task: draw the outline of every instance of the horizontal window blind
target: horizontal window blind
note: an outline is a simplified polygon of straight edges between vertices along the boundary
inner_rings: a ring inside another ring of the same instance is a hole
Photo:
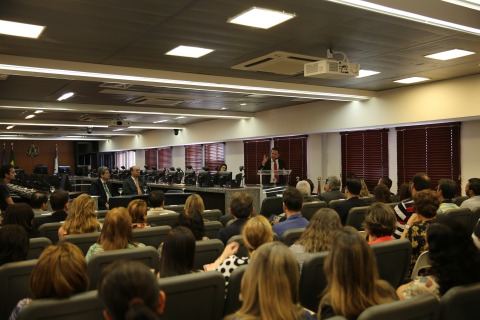
[[[208,167],[210,171],[215,171],[219,170],[217,169],[221,164],[225,163],[225,143],[221,142],[223,143],[219,143],[209,144],[204,145],[204,150],[205,166],[207,166]]]
[[[264,154],[270,156],[270,149],[271,139],[259,139],[257,140],[248,140],[244,141],[244,166],[245,184],[258,184],[260,180],[257,174],[258,168],[261,163],[263,159]]]
[[[145,149],[145,166],[147,166],[151,171],[152,167],[157,167],[157,150],[156,148],[154,149]]]
[[[157,169],[160,170],[164,170],[162,169],[166,167],[169,168],[172,166],[172,149],[171,147],[167,147],[165,148],[158,148],[157,151]]]
[[[204,166],[203,153],[203,145],[188,145],[190,146],[185,146],[185,166],[190,165],[191,165],[193,169],[197,172],[199,172],[202,167]]]
[[[307,179],[307,140],[308,136],[295,136],[293,137],[289,137],[273,138],[274,144],[279,150],[280,158],[286,162],[286,168],[292,170],[288,184],[292,186],[296,186],[297,180],[303,180]]]

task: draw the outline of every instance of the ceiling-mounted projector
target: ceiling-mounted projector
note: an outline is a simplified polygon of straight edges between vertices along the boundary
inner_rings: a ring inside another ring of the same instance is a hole
[[[312,77],[328,79],[339,79],[351,77],[355,77],[359,75],[360,65],[356,63],[350,63],[346,61],[339,61],[331,59],[327,59],[318,61],[304,64],[304,77]]]
[[[119,119],[115,119],[117,120],[111,120],[108,124],[109,127],[128,127],[132,124],[128,121],[123,120]]]

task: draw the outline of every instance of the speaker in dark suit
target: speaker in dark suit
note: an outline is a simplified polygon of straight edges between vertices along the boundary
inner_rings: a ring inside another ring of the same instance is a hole
[[[286,164],[283,160],[279,159],[279,152],[278,148],[271,148],[271,154],[270,158],[265,154],[262,162],[259,167],[259,170],[286,170]],[[270,175],[264,175],[262,178],[262,184],[270,184],[274,183],[285,184],[286,177],[283,175],[278,175],[278,181],[274,181],[275,178]],[[276,168],[274,167],[276,163]]]
[[[130,176],[127,178],[123,180],[123,195],[134,195],[143,194],[143,187],[146,186],[146,182],[142,179],[140,177],[140,167],[136,166],[132,166],[130,170]],[[137,180],[140,188],[140,193],[138,190],[136,183]]]

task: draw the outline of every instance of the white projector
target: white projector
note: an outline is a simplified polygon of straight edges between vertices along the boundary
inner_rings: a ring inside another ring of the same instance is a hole
[[[351,77],[355,77],[359,75],[360,65],[356,63],[351,63],[343,61],[338,61],[330,59],[327,59],[318,61],[304,64],[304,77],[312,77],[328,79],[338,79]]]
[[[122,120],[116,119],[118,120],[111,120],[108,124],[109,127],[129,127],[131,125],[129,121]]]

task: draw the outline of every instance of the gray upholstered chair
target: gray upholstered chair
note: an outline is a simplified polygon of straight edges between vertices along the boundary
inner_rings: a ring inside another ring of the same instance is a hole
[[[209,210],[204,210],[203,217],[208,220],[211,221],[220,221],[220,219],[222,216],[223,215],[221,210],[217,209],[211,209]]]
[[[32,238],[29,240],[30,244],[29,250],[27,255],[26,260],[37,259],[46,247],[50,246],[52,244],[51,240],[45,237],[40,237],[38,238]]]
[[[147,246],[151,246],[158,249],[159,245],[164,242],[166,238],[172,229],[169,225],[161,225],[163,226],[147,227],[148,228],[134,229],[133,232],[133,237],[135,242],[143,243]]]
[[[371,246],[376,257],[380,278],[387,281],[395,288],[399,287],[403,282],[407,275],[409,268],[412,249],[411,243],[406,239],[400,239],[374,244]]]
[[[369,208],[369,206],[364,206],[366,207],[355,207],[351,209],[350,210],[347,216],[346,222],[346,226],[351,226],[355,228],[360,231],[364,231],[363,224],[364,220],[365,222],[365,217],[367,212]]]
[[[60,222],[55,222],[51,223],[46,223],[41,225],[38,229],[38,230],[42,237],[44,237],[49,238],[53,245],[57,243],[59,239],[58,235],[58,231],[62,225],[62,223]]]
[[[441,299],[440,302],[440,319],[443,320],[472,319],[480,319],[480,283],[476,283],[470,285],[454,287],[447,291]]]
[[[224,245],[222,241],[218,239],[210,239],[208,240],[202,240],[196,241],[195,252],[194,264],[194,268],[197,269],[203,270],[203,266],[206,264],[209,264],[215,261],[222,253],[224,249]]]
[[[310,221],[311,219],[319,209],[323,208],[327,208],[327,203],[324,201],[316,201],[314,202],[304,203],[301,212],[303,217]]]
[[[97,242],[100,232],[92,232],[94,233],[74,234],[68,235],[59,239],[59,243],[66,242],[68,242],[74,244],[79,247],[82,251],[84,255],[86,255],[91,245],[92,245]]]
[[[460,208],[458,209],[452,209],[447,211],[446,214],[449,218],[457,222],[465,227],[469,233],[473,233],[473,229],[471,227],[471,221],[473,213],[472,212],[469,208]]]
[[[278,215],[282,213],[283,213],[283,202],[282,197],[278,197],[276,196],[274,197],[266,197],[262,202],[261,207],[260,214],[268,218],[272,215]]]
[[[321,252],[313,254],[304,261],[300,278],[300,291],[299,293],[301,305],[315,312],[317,312],[320,300],[320,296],[327,285],[327,280],[323,269],[328,252]]]
[[[288,246],[289,246],[295,243],[301,236],[305,230],[307,228],[296,228],[294,229],[290,229],[284,232],[282,236],[282,241]]]
[[[176,213],[171,213],[151,215],[147,215],[147,223],[150,224],[154,224],[157,226],[163,226],[167,225],[173,227],[177,224],[179,216],[179,213],[175,212]]]
[[[246,269],[247,269],[248,265],[242,265],[235,269],[231,274],[229,278],[229,282],[226,296],[225,301],[225,307],[224,314],[227,315],[235,312],[241,307],[242,303],[239,297],[241,290],[241,282]]]
[[[219,232],[223,227],[223,224],[219,221],[206,221],[208,222],[204,222],[205,232],[205,236],[209,238],[210,239],[216,239]]]

